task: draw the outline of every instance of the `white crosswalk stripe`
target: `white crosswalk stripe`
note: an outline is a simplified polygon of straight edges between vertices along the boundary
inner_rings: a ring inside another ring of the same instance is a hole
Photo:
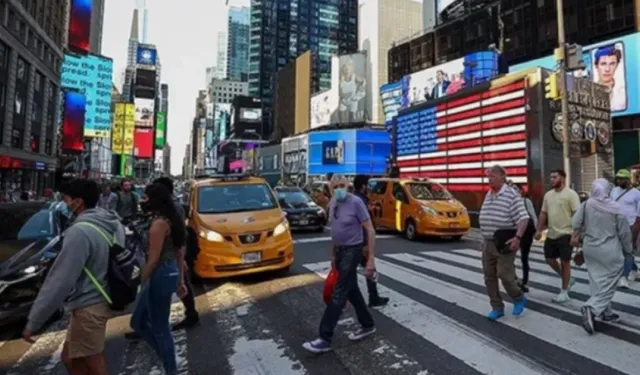
[[[374,336],[356,344],[348,342],[342,332],[357,329],[357,320],[352,309],[347,309],[338,324],[332,352],[318,357],[305,352],[301,346],[303,341],[314,338],[324,307],[321,297],[322,279],[326,278],[330,265],[327,261],[297,265],[300,272],[284,277],[245,283],[233,281],[207,285],[197,304],[204,324],[194,330],[174,332],[181,374],[285,375],[366,374],[370,375],[485,374],[559,375],[572,373],[615,374],[634,374],[640,365],[640,293],[635,289],[616,293],[613,308],[623,318],[617,323],[602,323],[597,334],[587,336],[580,324],[580,306],[589,296],[588,277],[585,269],[577,268],[572,272],[577,282],[570,302],[563,304],[552,303],[561,281],[546,264],[539,248],[531,253],[529,305],[524,315],[518,318],[511,316],[511,304],[506,300],[506,316],[497,322],[489,322],[485,316],[490,307],[484,289],[481,254],[478,250],[461,248],[453,250],[382,254],[376,258],[380,294],[390,298],[390,303],[373,313],[379,331]],[[61,321],[50,329],[16,361],[0,374],[65,374],[59,359],[65,321]],[[160,361],[145,342],[125,342],[116,345],[118,361],[113,374],[162,375]],[[180,320],[183,308],[181,303],[174,303],[171,321]],[[357,282],[366,296],[366,278],[359,274]],[[118,318],[128,322],[128,315]],[[520,276],[520,260],[516,260]]]

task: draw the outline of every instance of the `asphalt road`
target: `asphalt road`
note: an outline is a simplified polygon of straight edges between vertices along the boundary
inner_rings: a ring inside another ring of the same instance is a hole
[[[350,343],[345,334],[358,328],[353,310],[348,307],[339,323],[332,352],[319,356],[305,352],[300,344],[315,337],[324,306],[321,296],[323,278],[328,272],[329,233],[319,234],[296,234],[296,263],[288,274],[269,274],[197,285],[197,303],[203,323],[193,330],[174,332],[182,374],[293,375],[305,374],[322,375],[360,374],[375,375],[409,374],[413,375],[520,374],[636,374],[640,365],[640,283],[616,294],[613,307],[623,318],[620,323],[599,323],[600,333],[589,337],[580,326],[579,306],[589,293],[586,270],[575,267],[574,275],[578,281],[572,293],[573,300],[563,306],[550,302],[558,291],[560,281],[544,263],[540,248],[534,248],[531,257],[530,307],[520,319],[512,318],[508,304],[506,317],[494,324],[484,317],[490,307],[485,293],[477,234],[456,242],[438,240],[411,242],[392,235],[379,235],[377,243],[377,264],[381,294],[391,298],[389,305],[375,310],[376,334],[360,342]],[[58,360],[66,323],[65,317],[46,330],[32,346],[17,338],[19,327],[2,330],[0,340],[0,374],[66,374]],[[161,374],[158,361],[144,342],[126,342],[123,336],[127,330],[129,315],[123,315],[109,321],[106,352],[111,374]],[[179,302],[173,307],[172,320],[179,319],[183,310]],[[360,277],[361,288],[366,295],[364,277]]]

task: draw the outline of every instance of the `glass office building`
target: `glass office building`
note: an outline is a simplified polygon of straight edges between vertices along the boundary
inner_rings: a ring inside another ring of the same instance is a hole
[[[328,89],[331,85],[331,55],[357,52],[358,32],[358,0],[251,0],[249,67],[249,95],[262,98],[265,135],[273,133],[272,112],[276,74],[282,68],[307,50],[312,51],[311,75],[312,81],[311,93]]]
[[[227,55],[227,76],[229,80],[243,81],[247,81],[248,77],[249,62],[248,59],[249,54],[250,10],[248,7],[230,7],[228,14],[228,32]]]

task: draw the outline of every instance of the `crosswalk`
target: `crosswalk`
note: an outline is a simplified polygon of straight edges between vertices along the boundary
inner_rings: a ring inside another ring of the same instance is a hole
[[[528,309],[521,318],[510,316],[511,305],[505,295],[507,315],[498,322],[489,322],[485,317],[489,307],[484,285],[480,251],[463,248],[451,250],[387,253],[376,258],[380,293],[390,298],[390,303],[374,312],[378,331],[374,336],[357,343],[350,343],[343,333],[357,329],[357,321],[351,308],[347,309],[339,322],[332,352],[319,356],[305,352],[301,342],[315,337],[324,306],[321,298],[322,280],[329,273],[329,261],[298,264],[290,275],[205,285],[197,301],[202,320],[201,326],[189,331],[175,331],[174,336],[181,374],[287,375],[398,374],[416,375],[437,374],[520,374],[524,375],[583,374],[637,374],[640,367],[640,288],[635,282],[631,289],[617,291],[612,306],[622,319],[617,323],[598,323],[599,332],[591,337],[581,328],[579,308],[590,294],[586,269],[575,267],[572,272],[577,281],[568,304],[553,303],[561,281],[545,263],[542,251],[534,250],[530,257],[530,288]],[[145,343],[123,340],[129,316],[123,315],[110,321],[106,354],[112,375],[162,375],[160,363]],[[49,328],[36,342],[10,364],[5,357],[7,342],[0,352],[0,374],[66,374],[59,360],[65,325],[64,320]],[[172,321],[180,320],[183,307],[177,302],[172,309]],[[359,274],[359,287],[366,296],[366,279]]]

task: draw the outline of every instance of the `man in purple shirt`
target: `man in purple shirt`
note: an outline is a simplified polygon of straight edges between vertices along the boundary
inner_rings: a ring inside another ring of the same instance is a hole
[[[357,341],[375,333],[375,326],[373,320],[358,286],[357,270],[362,260],[363,254],[364,235],[362,228],[366,229],[367,244],[369,248],[366,266],[366,276],[371,279],[375,273],[375,232],[367,208],[361,199],[354,195],[347,192],[349,181],[342,175],[333,175],[331,182],[333,196],[329,204],[329,223],[331,227],[332,243],[332,266],[336,268],[339,276],[334,289],[332,297],[325,310],[319,328],[319,338],[302,344],[304,348],[315,353],[323,353],[331,350],[331,343],[336,325],[342,313],[347,299],[355,309],[361,328],[347,336],[350,340]]]

